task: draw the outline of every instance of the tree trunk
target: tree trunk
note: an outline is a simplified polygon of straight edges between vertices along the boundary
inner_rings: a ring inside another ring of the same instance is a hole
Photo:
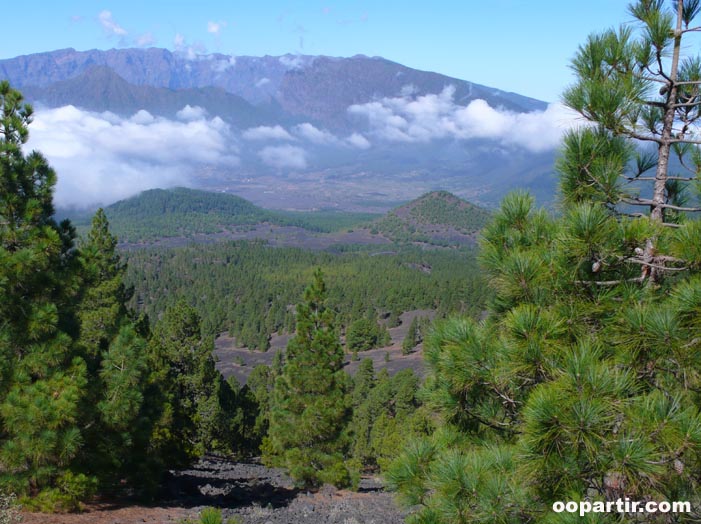
[[[683,0],[678,0],[677,5],[677,13],[676,28],[674,34],[674,45],[669,75],[668,86],[661,139],[658,150],[658,160],[652,198],[653,203],[650,212],[650,221],[664,223],[664,205],[666,201],[666,183],[668,178],[669,160],[673,136],[674,123],[676,110],[674,106],[677,100],[677,75],[681,45]],[[643,261],[649,264],[654,262],[656,238],[647,239],[643,257]],[[649,282],[656,282],[659,277],[659,270],[651,266],[644,266],[642,276],[649,278]]]

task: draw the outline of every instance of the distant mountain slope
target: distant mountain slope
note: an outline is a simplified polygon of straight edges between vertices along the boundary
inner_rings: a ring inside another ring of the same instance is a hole
[[[447,85],[455,86],[454,100],[463,106],[476,99],[484,99],[493,107],[500,107],[517,112],[526,112],[545,108],[545,104],[534,99],[435,73],[417,70],[377,57],[356,56],[348,58],[334,58],[321,56],[311,61],[308,66],[290,70],[282,79],[277,97],[280,104],[291,115],[302,115],[324,123],[333,128],[343,125],[348,107],[386,97],[422,95],[430,93],[440,93]]]
[[[448,85],[455,86],[455,101],[464,105],[477,98],[485,100],[493,107],[501,107],[518,113],[546,108],[546,103],[534,99],[431,72],[419,71],[382,58],[358,55],[350,58],[298,55],[252,57],[215,54],[191,56],[162,49],[145,49],[123,49],[79,51],[67,49],[0,60],[0,78],[5,78],[20,88],[39,87],[42,101],[81,105],[81,93],[94,93],[98,90],[90,84],[104,84],[104,73],[85,73],[108,69],[133,86],[146,86],[176,90],[215,87],[242,98],[252,104],[270,103],[281,108],[287,115],[301,117],[336,129],[349,127],[346,111],[350,105],[369,102],[380,98],[438,93]],[[105,98],[104,105],[117,107],[121,101],[126,106],[123,87],[111,93],[116,99]],[[71,91],[64,82],[86,75],[76,86],[81,89]]]
[[[396,242],[422,242],[441,245],[462,244],[475,241],[477,234],[489,220],[490,214],[487,210],[461,199],[446,191],[435,191],[424,195],[419,198],[393,210],[372,224],[372,230]]]
[[[505,194],[517,187],[531,189],[541,204],[551,204],[555,193],[554,162],[557,132],[550,132],[557,112],[546,111],[546,102],[432,72],[416,70],[379,57],[355,56],[347,58],[299,55],[251,57],[218,54],[198,55],[153,48],[78,51],[67,49],[0,60],[0,79],[6,78],[23,91],[29,101],[52,108],[70,104],[87,111],[116,113],[125,122],[108,115],[92,115],[109,122],[100,135],[101,144],[128,143],[142,136],[158,137],[147,115],[131,118],[139,109],[170,120],[200,119],[201,112],[177,113],[186,105],[203,107],[208,120],[201,120],[216,140],[205,142],[212,149],[207,161],[194,160],[191,166],[172,165],[167,154],[143,165],[143,182],[133,191],[160,185],[160,173],[186,171],[188,185],[239,194],[264,207],[307,208],[383,211],[398,202],[407,201],[433,189],[445,189],[487,206],[496,205]],[[90,177],[84,191],[67,192],[64,205],[80,206],[113,201],[125,194],[112,195],[110,180],[120,176],[129,177],[134,154],[126,146],[96,160],[95,169],[84,175],[79,168],[89,161],[79,156],[92,148],[92,135],[83,133],[78,112],[37,112],[37,119],[55,119],[67,124],[64,133],[79,142],[70,155],[52,159],[63,179]],[[162,148],[176,147],[185,126],[173,126],[173,138],[164,133]],[[209,125],[213,117],[221,117],[228,126]]]
[[[195,235],[211,235],[227,230],[245,231],[261,224],[302,228],[311,232],[332,232],[368,222],[378,215],[363,213],[347,213],[331,211],[307,212],[290,212],[265,210],[238,196],[183,188],[147,190],[134,197],[117,202],[105,208],[113,233],[123,242],[135,243],[173,237],[191,238]],[[90,217],[84,213],[72,216],[69,212],[67,216],[84,231],[89,225]]]
[[[76,77],[54,83],[49,86],[27,86],[22,89],[26,99],[33,102],[37,101],[50,107],[58,107],[71,104],[84,109],[101,112],[108,111],[122,115],[133,115],[138,111],[144,109],[157,116],[175,117],[176,113],[187,105],[203,107],[211,117],[219,116],[241,128],[273,123],[286,122],[283,114],[270,106],[254,106],[242,98],[217,87],[186,88],[177,90],[146,85],[135,85],[129,83],[107,66],[93,65]]]

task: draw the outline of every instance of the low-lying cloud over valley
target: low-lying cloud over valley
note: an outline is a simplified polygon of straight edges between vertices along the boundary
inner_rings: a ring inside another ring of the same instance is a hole
[[[149,188],[196,184],[192,177],[202,166],[247,167],[249,172],[255,172],[256,166],[278,171],[316,169],[336,151],[369,150],[376,147],[379,155],[391,155],[397,143],[430,143],[435,140],[453,140],[488,139],[505,148],[520,148],[537,154],[557,148],[564,130],[577,124],[571,113],[560,105],[551,105],[544,111],[518,113],[492,107],[480,98],[462,106],[454,101],[454,88],[447,86],[441,93],[416,96],[412,93],[350,106],[346,111],[354,128],[343,134],[306,122],[287,126],[265,125],[237,131],[219,117],[198,106],[185,105],[172,119],[155,116],[144,109],[129,117],[121,117],[109,112],[99,113],[82,110],[72,106],[38,110],[31,128],[28,147],[44,153],[58,173],[56,200],[59,206],[84,206],[105,205]]]
[[[56,202],[59,206],[86,206],[110,203],[150,188],[189,184],[192,166],[207,164],[224,165],[237,165],[239,161],[237,141],[228,124],[218,117],[206,118],[202,113],[196,118],[191,110],[182,121],[155,117],[143,109],[130,118],[123,118],[111,113],[95,113],[81,110],[71,105],[59,108],[38,110],[30,130],[30,139],[27,149],[39,150],[48,158],[58,175]]]
[[[438,139],[453,139],[464,140],[476,138],[495,139],[504,145],[522,147],[534,152],[550,151],[559,144],[563,131],[575,124],[575,114],[560,104],[552,104],[544,111],[518,113],[490,107],[485,100],[477,99],[464,106],[454,103],[455,88],[447,85],[440,94],[427,94],[413,98],[409,96],[389,97],[367,103],[353,105],[348,108],[348,113],[369,125],[371,137],[391,142],[427,142]]]

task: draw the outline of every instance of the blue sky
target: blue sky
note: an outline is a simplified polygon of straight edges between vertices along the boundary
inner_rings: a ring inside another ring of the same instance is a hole
[[[626,11],[627,1],[617,0],[514,0],[414,1],[410,0],[356,1],[310,0],[293,2],[280,0],[256,1],[174,0],[169,2],[120,0],[111,4],[86,0],[69,0],[58,2],[27,0],[21,4],[26,16],[16,15],[11,22],[4,24],[0,58],[70,47],[80,50],[120,47],[152,46],[168,48],[190,46],[201,52],[218,52],[235,55],[276,55],[292,53],[350,56],[356,54],[384,57],[418,69],[429,70],[549,101],[556,101],[569,80],[568,61],[588,34],[630,20]]]

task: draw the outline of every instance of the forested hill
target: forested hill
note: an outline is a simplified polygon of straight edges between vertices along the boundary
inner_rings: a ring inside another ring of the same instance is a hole
[[[370,221],[378,216],[373,214],[329,211],[303,212],[272,211],[261,208],[238,196],[184,188],[147,190],[134,197],[114,203],[105,209],[113,231],[121,242],[144,242],[173,237],[191,238],[196,235],[208,235],[235,231],[241,232],[261,224],[277,226],[292,226],[315,232],[332,232]],[[80,227],[88,227],[89,217],[75,216],[71,219]]]
[[[344,212],[329,210],[302,212],[267,210],[235,195],[182,188],[147,190],[136,196],[108,206],[105,210],[113,231],[122,243],[150,243],[158,241],[167,245],[178,245],[179,239],[190,241],[238,240],[258,238],[286,245],[301,247],[323,248],[335,244],[371,244],[395,242],[412,242],[446,246],[472,244],[489,217],[489,212],[446,191],[434,191],[403,205],[380,217],[376,214]],[[89,219],[88,215],[71,217],[81,230],[87,228]]]
[[[372,231],[378,233],[395,242],[424,242],[434,244],[462,244],[474,241],[478,232],[486,223],[490,216],[489,211],[464,200],[446,191],[435,191],[426,194],[393,210],[372,224]]]

